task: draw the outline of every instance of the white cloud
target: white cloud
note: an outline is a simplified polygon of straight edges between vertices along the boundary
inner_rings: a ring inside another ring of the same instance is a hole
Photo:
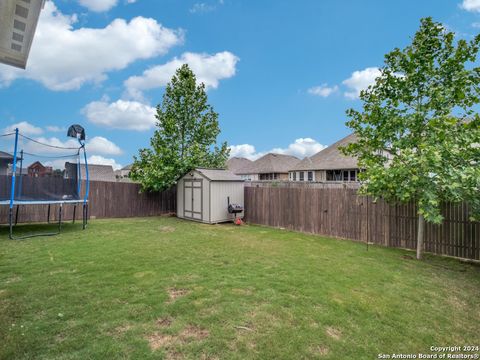
[[[344,93],[345,97],[352,99],[357,99],[359,96],[361,91],[365,89],[370,85],[374,84],[376,79],[381,73],[379,68],[375,67],[370,67],[363,70],[353,72],[350,78],[346,79],[342,83],[350,89]]]
[[[65,132],[68,130],[64,127],[54,126],[46,126],[46,130],[52,132]]]
[[[65,15],[58,11],[53,1],[47,1],[41,14],[27,69],[22,70],[0,64],[0,86],[7,86],[13,81],[20,78],[24,78],[38,81],[51,90],[60,91],[76,90],[86,83],[99,83],[106,79],[108,72],[123,69],[136,60],[152,58],[167,53],[169,49],[183,41],[183,32],[179,30],[173,30],[164,27],[155,20],[137,16],[128,22],[122,19],[116,19],[104,28],[85,28],[73,29],[77,19],[76,15]]]
[[[87,151],[90,153],[98,154],[113,155],[121,155],[123,152],[116,144],[105,138],[100,136],[96,136],[89,140],[86,145]]]
[[[213,11],[217,8],[216,7],[215,5],[211,5],[204,3],[195,3],[189,10],[190,13],[205,13]]]
[[[467,11],[474,12],[480,12],[480,0],[463,0],[462,5],[461,3],[460,7]]]
[[[19,144],[19,148],[29,153],[41,156],[60,156],[75,155],[76,151],[79,147],[78,140],[70,138],[63,141],[56,137],[33,137],[34,142],[20,137]],[[100,155],[109,155],[111,156],[120,155],[124,152],[115,143],[103,137],[97,136],[87,140],[86,145],[87,154]]]
[[[3,130],[4,133],[10,133],[14,132],[16,128],[18,128],[20,133],[27,136],[32,135],[39,135],[43,133],[43,129],[39,127],[37,127],[25,121],[23,121],[18,123],[10,125]]]
[[[310,138],[299,138],[285,148],[274,148],[268,151],[264,152],[256,152],[255,146],[248,144],[234,145],[230,146],[230,157],[243,157],[247,158],[251,160],[255,160],[267,153],[275,153],[295,156],[301,159],[311,156],[322,150],[327,147]]]
[[[330,87],[326,84],[322,84],[322,85],[310,88],[308,91],[309,94],[322,97],[327,97],[334,93],[338,91],[338,87],[337,85]]]
[[[236,72],[236,65],[239,60],[239,58],[230,52],[224,51],[212,55],[186,52],[179,58],[175,58],[166,64],[155,66],[143,72],[142,76],[133,76],[126,80],[125,84],[128,94],[133,97],[138,99],[142,99],[142,91],[164,86],[169,83],[176,70],[184,64],[188,64],[197,77],[197,83],[203,82],[207,88],[217,88],[220,80],[229,78],[234,76]]]
[[[188,11],[193,14],[198,13],[206,13],[211,12],[217,9],[217,5],[218,6],[224,5],[224,0],[219,0],[215,3],[210,3],[200,2],[194,3],[192,7]]]
[[[230,150],[230,157],[242,157],[247,158],[252,160],[258,158],[256,151],[254,146],[249,144],[241,144],[239,145],[235,145],[229,146]]]
[[[124,129],[139,131],[144,131],[153,127],[157,121],[155,117],[156,111],[154,107],[135,101],[130,101],[118,100],[112,103],[103,100],[92,102],[85,106],[82,111],[91,123],[111,128]]]
[[[102,156],[95,155],[91,156],[87,159],[89,165],[110,165],[112,166],[114,170],[118,170],[122,168],[122,165],[116,162],[116,160],[112,158],[106,158]]]
[[[326,147],[315,140],[311,138],[300,138],[295,140],[295,142],[291,144],[286,148],[273,148],[270,152],[295,156],[301,159],[311,156],[318,152],[322,150]]]
[[[109,10],[115,6],[117,5],[117,0],[79,0],[79,3],[91,11],[96,12],[104,12]]]

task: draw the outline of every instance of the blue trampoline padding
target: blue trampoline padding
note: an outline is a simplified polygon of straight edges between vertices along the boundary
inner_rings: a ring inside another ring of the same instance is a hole
[[[86,201],[82,199],[83,200],[65,200],[45,201],[14,201],[13,204],[16,205],[39,205],[60,204],[78,204],[83,203]],[[2,200],[4,201],[0,201],[0,205],[10,205],[10,201],[8,200]]]

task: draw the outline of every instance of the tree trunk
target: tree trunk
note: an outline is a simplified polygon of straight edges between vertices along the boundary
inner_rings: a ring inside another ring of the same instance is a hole
[[[417,252],[416,257],[419,261],[420,260],[422,259],[422,255],[424,242],[424,238],[425,222],[423,215],[419,214],[418,217],[418,223],[417,244]]]

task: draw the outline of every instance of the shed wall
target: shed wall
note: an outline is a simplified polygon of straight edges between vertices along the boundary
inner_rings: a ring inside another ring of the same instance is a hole
[[[211,215],[210,222],[215,223],[234,220],[234,215],[228,213],[228,197],[230,197],[230,203],[235,203],[244,206],[244,182],[210,182],[211,192],[211,200],[210,207]],[[237,217],[243,218],[244,214],[243,213],[237,214]]]

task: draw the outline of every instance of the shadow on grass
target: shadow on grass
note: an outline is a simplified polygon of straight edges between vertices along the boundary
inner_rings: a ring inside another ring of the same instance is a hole
[[[78,231],[82,231],[82,222],[80,221],[73,224],[71,221],[69,222],[62,223],[61,230],[60,234],[57,234],[59,230],[58,223],[38,223],[20,224],[16,225],[13,229],[13,233],[14,237],[39,236],[53,236],[62,234],[66,234]],[[2,224],[0,227],[0,238],[8,238],[9,234],[9,225]]]

